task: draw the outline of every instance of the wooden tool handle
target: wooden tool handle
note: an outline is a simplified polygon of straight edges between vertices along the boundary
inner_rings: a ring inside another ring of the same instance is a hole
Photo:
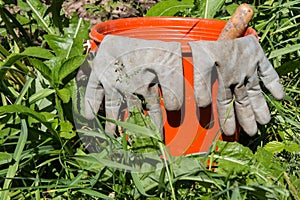
[[[253,9],[250,5],[246,4],[241,4],[236,10],[224,27],[220,35],[219,36],[218,40],[228,40],[240,37],[244,35],[247,29],[248,25],[252,18],[254,14],[254,10]]]

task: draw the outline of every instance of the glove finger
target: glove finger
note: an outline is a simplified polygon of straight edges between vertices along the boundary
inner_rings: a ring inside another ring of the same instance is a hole
[[[168,74],[170,75],[166,75],[165,78],[159,80],[160,85],[162,94],[164,101],[164,105],[166,109],[171,111],[178,110],[182,107],[183,101],[183,91],[184,93],[183,84],[183,79],[182,74],[178,76],[176,76],[173,74]],[[161,74],[157,76],[162,76],[162,74]],[[166,77],[170,77],[169,79]]]
[[[158,88],[158,83],[153,85],[149,87],[148,85],[142,87],[135,91],[135,94],[128,103],[128,107],[136,106],[142,110],[142,108],[146,109],[151,120],[161,132],[161,134],[163,129],[162,120],[162,114],[160,104],[160,98]],[[136,98],[134,101],[134,97]]]
[[[239,123],[245,132],[250,136],[252,136],[256,134],[257,132],[257,125],[255,120],[255,116],[252,109],[249,98],[248,99],[246,87],[242,85],[243,86],[239,86],[234,89],[235,99],[235,109],[238,121],[239,121]]]
[[[267,124],[270,120],[271,119],[269,109],[265,100],[259,84],[259,80],[257,76],[258,75],[253,75],[249,80],[248,78],[248,82],[246,86],[247,88],[247,92],[253,111],[254,112],[256,121],[261,124]]]
[[[142,104],[141,100],[142,101],[139,97],[140,95],[135,94],[132,94],[128,95],[126,99],[127,103],[127,106],[130,112],[132,108],[135,107],[139,110],[142,110]]]
[[[279,77],[277,73],[265,55],[263,51],[263,50],[255,37],[251,37],[253,41],[253,43],[256,43],[257,47],[257,52],[259,56],[260,54],[259,58],[258,69],[260,77],[266,87],[271,93],[274,97],[275,99],[280,100],[284,99],[285,94],[283,88],[282,84],[280,82]]]
[[[236,128],[234,109],[232,104],[233,98],[230,88],[225,88],[223,82],[221,78],[219,78],[218,87],[217,104],[218,116],[221,128],[222,128],[224,134],[228,136],[230,136],[234,135]]]
[[[112,98],[108,97],[105,101],[105,110],[106,118],[114,120],[119,120],[120,115],[120,111],[122,103],[122,102],[121,98],[117,98],[113,96],[111,96],[115,98]],[[106,121],[105,125],[105,129],[106,133],[108,133],[114,135],[116,132],[116,125],[117,124]]]
[[[162,114],[160,104],[160,99],[157,85],[153,86],[154,87],[149,88],[149,91],[146,96],[145,94],[146,108],[150,117],[152,121],[157,127],[161,134],[162,132],[163,134],[163,129]]]
[[[209,43],[199,41],[197,42],[189,42],[188,44],[190,45],[192,52],[193,57],[194,73],[194,94],[196,102],[199,107],[206,107],[211,104],[211,99],[212,99],[211,95],[212,75],[213,66],[215,65],[214,60],[210,58],[210,54],[207,50],[209,49]]]
[[[160,66],[156,69],[156,74],[161,88],[164,101],[164,105],[167,110],[178,110],[182,107],[183,101],[183,92],[184,80],[182,66],[182,57],[180,44],[165,44],[165,51],[159,51],[162,59],[160,62]]]
[[[271,93],[273,95],[275,99],[280,100],[284,99],[285,93],[282,85],[280,82],[279,77],[277,73],[271,64],[265,56],[259,67],[259,70],[261,78],[263,82],[266,87]]]
[[[132,78],[136,77],[134,81],[131,79],[134,87],[139,86],[145,83],[151,82],[153,78],[157,79],[155,83],[159,82],[161,87],[165,102],[165,108],[168,110],[178,110],[181,108],[183,101],[183,76],[182,63],[181,44],[177,42],[165,42],[153,40],[144,40],[111,35],[106,37],[106,44],[109,49],[110,54],[117,58],[121,55],[120,59],[126,68],[135,67],[137,70],[131,72]]]
[[[103,100],[104,96],[104,90],[103,86],[94,72],[92,71],[91,75],[90,75],[86,90],[85,95],[85,117],[90,120],[94,118],[98,111]]]

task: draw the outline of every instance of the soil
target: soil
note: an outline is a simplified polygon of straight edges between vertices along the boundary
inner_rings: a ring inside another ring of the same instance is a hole
[[[84,19],[90,21],[91,25],[94,25],[101,22],[113,19],[133,17],[144,16],[147,11],[155,4],[161,0],[130,0],[125,1],[105,0],[70,0],[63,3],[63,10],[66,15],[70,17],[74,14],[77,14]]]

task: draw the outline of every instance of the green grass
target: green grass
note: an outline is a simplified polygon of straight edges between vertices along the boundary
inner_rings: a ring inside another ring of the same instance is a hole
[[[76,72],[87,56],[82,45],[84,40],[88,39],[89,23],[75,17],[71,19],[66,18],[60,9],[61,1],[52,3],[49,7],[37,0],[20,0],[15,3],[0,2],[0,32],[1,36],[0,55],[0,199],[220,199],[299,199],[300,183],[300,143],[299,86],[300,48],[299,44],[300,0],[256,1],[249,1],[255,8],[255,16],[251,24],[258,32],[262,46],[280,76],[286,92],[286,100],[278,102],[265,90],[265,95],[272,114],[272,120],[268,125],[260,126],[258,135],[253,138],[245,138],[242,145],[238,143],[215,142],[213,147],[218,146],[218,150],[213,148],[203,156],[194,155],[178,157],[173,157],[168,154],[158,132],[147,117],[138,112],[127,122],[114,122],[126,129],[119,138],[113,138],[104,132],[101,125],[104,119],[100,118],[98,124],[99,130],[91,130],[84,121],[75,122],[70,109],[79,102],[77,91],[84,92],[75,83]],[[171,15],[227,19],[240,1],[226,1],[222,0],[206,1],[202,0],[184,1],[166,0],[150,9],[147,15]],[[78,135],[87,137],[86,144],[91,143],[96,147],[90,154]],[[218,169],[208,170],[206,166],[208,162],[218,162]],[[16,3],[20,9],[17,13],[7,7],[14,7]],[[126,141],[128,136],[131,140],[131,145]],[[79,116],[81,110],[74,109]],[[77,131],[79,123],[82,128]]]

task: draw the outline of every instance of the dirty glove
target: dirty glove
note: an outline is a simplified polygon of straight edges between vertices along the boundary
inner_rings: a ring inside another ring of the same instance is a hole
[[[189,43],[192,49],[194,68],[194,78],[195,98],[199,107],[205,107],[211,104],[211,81],[213,69],[216,68],[218,79],[217,107],[220,125],[225,135],[234,135],[236,126],[236,118],[243,129],[248,135],[252,136],[256,134],[257,130],[257,126],[256,121],[261,124],[265,124],[269,122],[270,118],[270,113],[259,84],[259,76],[266,87],[278,101],[284,98],[283,86],[280,84],[278,75],[266,57],[257,39],[254,36],[250,35],[245,37],[231,40],[221,41],[198,41]],[[231,108],[231,103],[234,97],[234,107]]]
[[[150,117],[160,130],[162,128],[162,117],[160,105],[160,100],[158,87],[160,86],[162,93],[165,108],[168,110],[179,110],[183,102],[183,75],[182,66],[181,47],[180,43],[174,42],[165,42],[154,40],[145,40],[125,37],[112,35],[107,35],[101,43],[93,63],[92,70],[86,90],[85,99],[85,113],[87,119],[93,119],[98,110],[104,97],[105,100],[105,107],[106,117],[114,120],[121,119],[124,108],[131,108],[135,106],[141,109],[146,109]],[[117,125],[108,122],[106,122],[105,128],[106,132],[114,134]]]

